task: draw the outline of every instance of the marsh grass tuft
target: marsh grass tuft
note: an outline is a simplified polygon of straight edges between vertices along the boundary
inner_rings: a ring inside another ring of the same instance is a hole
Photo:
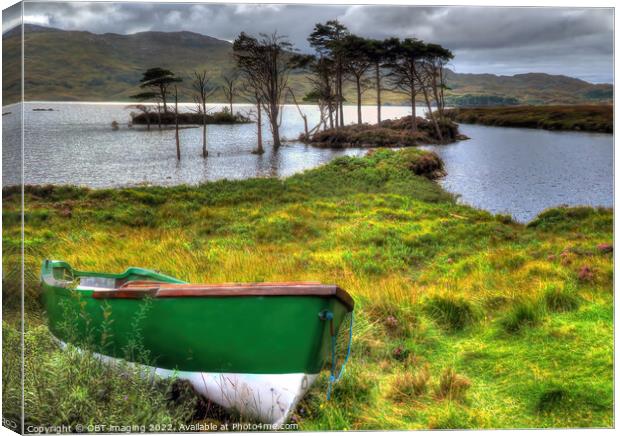
[[[536,405],[536,410],[540,412],[548,412],[559,407],[566,402],[569,396],[569,392],[565,388],[561,387],[550,387],[543,390],[540,394],[537,400]]]
[[[370,303],[367,309],[370,319],[374,322],[383,325],[386,332],[390,337],[399,338],[407,337],[411,335],[419,325],[420,320],[416,308],[406,304],[397,305],[396,304],[383,301],[378,303]]]
[[[575,310],[579,307],[581,300],[574,287],[575,286],[570,286],[560,287],[556,285],[550,285],[546,287],[543,297],[548,310],[556,312],[566,312]]]
[[[459,331],[472,324],[478,319],[478,315],[472,304],[463,298],[454,296],[447,294],[447,295],[431,297],[426,303],[425,307],[426,311],[439,325],[448,330],[455,331]]]
[[[423,395],[427,392],[429,382],[431,375],[428,364],[415,371],[407,371],[400,375],[394,378],[389,397],[396,401],[403,402],[413,400]]]
[[[509,333],[516,333],[527,327],[534,327],[540,323],[544,314],[544,310],[539,302],[534,300],[522,300],[515,303],[512,307],[501,320],[501,324],[505,331]]]
[[[467,378],[461,375],[457,374],[453,367],[446,367],[439,378],[439,383],[436,390],[436,394],[438,398],[459,401],[465,400],[465,394],[471,387],[471,381]]]

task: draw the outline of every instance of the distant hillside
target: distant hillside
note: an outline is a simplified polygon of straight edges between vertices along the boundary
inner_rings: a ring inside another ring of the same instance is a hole
[[[25,100],[74,101],[124,101],[138,90],[136,86],[143,70],[155,66],[167,68],[186,78],[191,72],[206,69],[217,81],[225,70],[233,66],[230,42],[191,32],[143,32],[130,35],[98,34],[82,31],[67,31],[26,24],[25,31]],[[450,71],[448,75],[448,102],[453,105],[469,106],[519,104],[566,104],[608,102],[612,101],[612,85],[596,85],[574,78],[537,73],[508,76],[499,76],[488,74],[460,74]],[[3,34],[3,105],[19,100],[20,31],[15,29]],[[300,97],[305,94],[308,85],[304,72],[297,72],[291,79],[291,86]],[[388,92],[383,99],[388,104],[406,104],[406,96]],[[180,89],[182,101],[191,101],[188,80]],[[375,94],[370,91],[365,94],[365,101],[371,103]],[[213,100],[223,100],[222,94],[215,94]],[[350,101],[355,101],[351,94]]]
[[[450,94],[454,102],[461,100],[466,107],[466,97],[475,96],[490,96],[501,97],[507,100],[517,100],[506,104],[573,104],[597,102],[611,102],[613,98],[613,86],[609,84],[592,84],[582,80],[561,75],[551,75],[543,73],[535,73],[519,74],[512,76],[500,76],[489,74],[459,74],[449,71],[447,75],[448,83],[451,89]]]

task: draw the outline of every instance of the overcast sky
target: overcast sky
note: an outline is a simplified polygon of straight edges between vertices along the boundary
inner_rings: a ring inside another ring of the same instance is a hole
[[[111,32],[125,34],[151,30],[168,31],[187,30],[231,41],[241,31],[252,33],[277,31],[288,36],[298,48],[305,51],[309,50],[306,39],[315,23],[337,18],[353,32],[366,37],[382,38],[390,36],[413,37],[441,44],[451,49],[456,54],[451,68],[460,73],[489,73],[510,75],[527,72],[542,72],[567,75],[598,83],[613,81],[613,9],[555,8],[430,7],[390,6],[262,5],[173,4],[142,3],[35,2],[25,4],[25,22],[71,30],[86,30],[97,33]],[[3,14],[3,30],[9,28],[18,22],[18,15],[9,13]]]

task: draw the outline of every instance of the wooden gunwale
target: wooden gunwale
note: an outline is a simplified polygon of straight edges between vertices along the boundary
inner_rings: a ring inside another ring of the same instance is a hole
[[[327,297],[334,296],[351,311],[354,307],[354,300],[346,291],[335,285],[325,285],[318,282],[286,282],[237,284],[233,283],[225,284],[177,284],[148,281],[136,281],[125,283],[116,289],[94,291],[92,295],[94,299],[120,298],[129,299],[139,299],[148,296],[155,298],[206,297],[216,297],[283,296],[316,296]]]

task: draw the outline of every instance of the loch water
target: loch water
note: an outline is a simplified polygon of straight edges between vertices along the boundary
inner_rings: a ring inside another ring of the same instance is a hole
[[[256,146],[256,124],[208,125],[208,159],[202,159],[202,128],[184,128],[179,132],[183,159],[176,161],[174,130],[145,130],[144,126],[128,126],[131,110],[123,103],[68,103],[28,102],[23,107],[23,143],[24,183],[29,184],[69,184],[99,188],[145,185],[169,186],[183,184],[193,185],[215,180],[260,177],[285,177],[326,163],[339,156],[361,156],[368,149],[355,148],[340,150],[315,148],[295,140],[303,130],[303,122],[295,106],[284,106],[281,135],[287,141],[277,152],[271,146],[268,126],[264,125],[265,155],[252,154]],[[449,191],[459,195],[459,201],[497,213],[510,214],[519,221],[528,221],[547,208],[563,204],[572,205],[613,206],[613,135],[582,132],[553,132],[533,129],[494,127],[461,124],[460,131],[472,139],[448,145],[422,147],[437,152],[446,164],[447,175],[439,182]],[[3,123],[3,186],[20,184],[21,138],[21,105],[3,106]],[[387,106],[382,108],[383,118],[397,118],[411,113],[407,107]],[[301,106],[311,128],[319,120],[316,106]],[[375,123],[377,109],[366,105],[363,109],[363,121]],[[356,121],[356,106],[346,106],[345,121],[349,123]],[[253,108],[247,105],[235,105],[235,110],[246,114]],[[116,131],[111,125],[114,120],[120,125]],[[218,110],[222,105],[212,105],[211,110]]]

